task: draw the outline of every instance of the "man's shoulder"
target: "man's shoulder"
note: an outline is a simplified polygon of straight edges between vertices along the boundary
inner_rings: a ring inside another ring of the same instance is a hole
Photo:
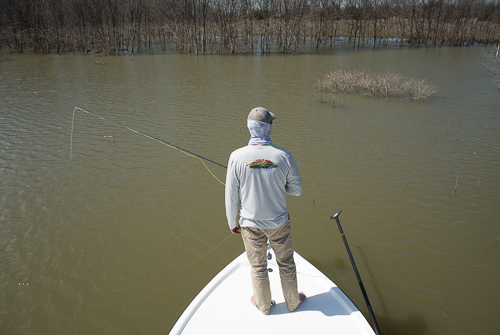
[[[273,145],[270,146],[273,147],[275,150],[280,151],[283,153],[287,155],[291,155],[290,151],[284,148],[283,148]]]
[[[248,145],[237,149],[232,152],[231,155],[245,154],[246,153],[250,151],[257,150],[272,151],[278,153],[282,153],[287,155],[291,155],[290,151],[286,149],[277,146],[273,144],[269,145]]]
[[[245,151],[248,150],[249,146],[247,145],[248,146],[244,146],[234,150],[231,154],[231,156],[236,155]]]
[[[229,160],[237,160],[241,157],[245,156],[249,149],[248,146],[244,146],[234,150],[230,155]]]

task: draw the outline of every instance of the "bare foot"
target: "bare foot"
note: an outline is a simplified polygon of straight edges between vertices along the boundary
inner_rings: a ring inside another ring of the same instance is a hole
[[[306,296],[303,292],[299,292],[299,297],[300,301],[298,306],[293,310],[289,311],[291,312],[297,310],[300,305],[306,300]]]
[[[306,299],[306,295],[302,292],[300,292],[299,295],[300,300],[299,307]]]

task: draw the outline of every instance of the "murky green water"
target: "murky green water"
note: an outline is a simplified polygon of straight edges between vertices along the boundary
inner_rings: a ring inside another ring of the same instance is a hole
[[[240,238],[229,235],[223,204],[223,187],[198,160],[111,122],[77,111],[74,125],[72,161],[69,154],[72,112],[76,106],[225,164],[231,151],[247,143],[246,116],[251,107],[265,106],[277,115],[272,134],[274,143],[292,150],[305,185],[302,197],[289,199],[296,250],[337,283],[368,317],[359,288],[334,221],[328,218],[342,208],[341,221],[381,328],[384,334],[496,334],[500,333],[499,309],[500,243],[496,242],[500,232],[500,96],[482,67],[480,48],[416,49],[324,52],[320,54],[258,57],[240,56],[147,55],[98,58],[81,55],[21,55],[0,63],[0,326],[1,334],[166,334],[186,307],[207,282],[244,249]],[[320,103],[311,83],[333,66],[369,68],[376,71],[395,70],[409,77],[426,78],[440,89],[437,95],[421,103],[350,96],[335,105]],[[217,178],[224,180],[226,169],[206,163]]]

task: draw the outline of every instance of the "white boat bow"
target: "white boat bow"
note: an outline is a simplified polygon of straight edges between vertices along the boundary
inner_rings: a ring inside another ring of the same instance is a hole
[[[294,257],[297,269],[299,291],[303,291],[307,298],[296,311],[291,312],[287,310],[281,288],[278,265],[275,260],[274,254],[271,249],[271,260],[268,260],[269,276],[271,286],[272,298],[276,303],[267,316],[258,311],[249,301],[253,293],[250,276],[250,266],[245,253],[241,254],[212,279],[189,305],[171,330],[170,335],[232,334],[230,335],[260,334],[264,332],[272,334],[306,334],[312,332],[316,334],[331,334],[354,335],[375,334],[366,319],[345,294],[327,277],[295,251]]]

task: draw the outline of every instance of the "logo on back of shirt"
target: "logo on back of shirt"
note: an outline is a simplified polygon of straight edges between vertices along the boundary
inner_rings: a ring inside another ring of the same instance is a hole
[[[247,165],[250,169],[257,170],[270,170],[278,167],[279,166],[275,163],[274,163],[271,161],[263,159],[258,159],[251,163],[247,164]]]

